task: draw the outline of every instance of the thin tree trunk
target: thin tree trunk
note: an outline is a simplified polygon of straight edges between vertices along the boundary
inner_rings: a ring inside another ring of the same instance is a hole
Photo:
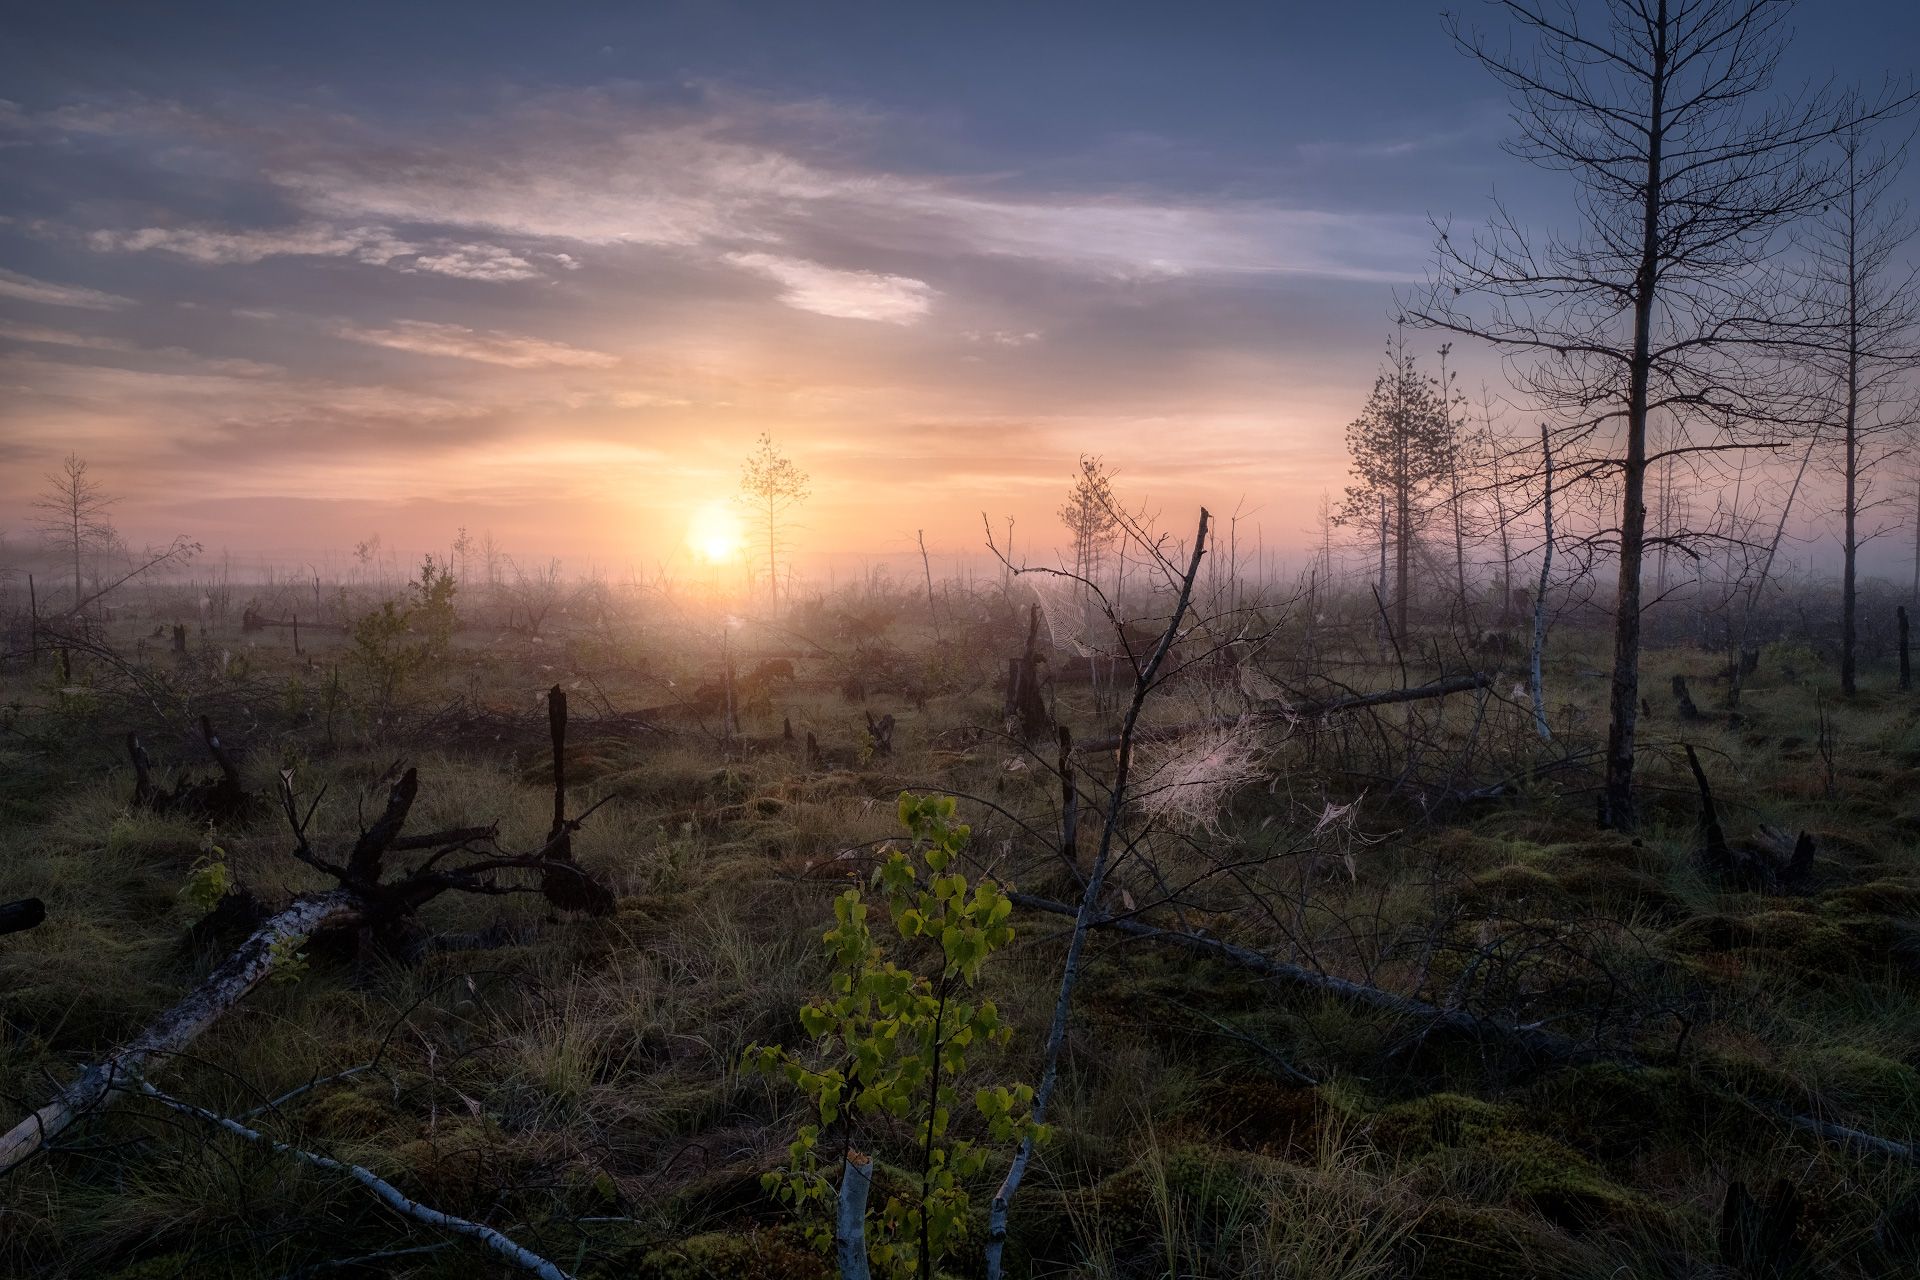
[[[1543,508],[1544,537],[1541,568],[1534,604],[1533,632],[1530,656],[1530,691],[1536,731],[1543,742],[1552,740],[1545,710],[1542,668],[1542,660],[1546,630],[1546,600],[1554,539],[1552,503],[1553,479],[1553,463],[1548,427],[1541,423],[1541,438],[1545,477]]]
[[[1626,455],[1624,459],[1613,671],[1610,686],[1608,739],[1600,817],[1603,826],[1625,830],[1635,826],[1633,783],[1638,703],[1641,626],[1641,577],[1646,515],[1644,501],[1653,309],[1657,289],[1663,200],[1663,152],[1670,25],[1667,0],[1659,0],[1651,53],[1651,101],[1648,116],[1646,171],[1641,233],[1641,254],[1635,281],[1633,347],[1629,371]]]
[[[1041,1078],[1035,1093],[1031,1117],[1037,1123],[1043,1122],[1058,1076],[1073,991],[1077,983],[1086,937],[1099,911],[1099,900],[1126,800],[1133,738],[1140,712],[1161,665],[1177,636],[1191,599],[1206,544],[1210,515],[1203,507],[1188,569],[1166,628],[1146,664],[1137,672],[1133,695],[1123,720],[1116,768],[1100,842],[1087,877],[1065,959],[1049,1032]],[[988,1280],[1001,1280],[1009,1208],[1032,1156],[1033,1145],[1030,1137],[1021,1143],[990,1205],[985,1259]]]

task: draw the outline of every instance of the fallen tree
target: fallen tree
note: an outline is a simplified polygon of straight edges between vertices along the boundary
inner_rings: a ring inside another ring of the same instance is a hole
[[[1266,705],[1248,715],[1227,715],[1134,730],[1132,744],[1166,741],[1205,731],[1233,727],[1248,719],[1265,723],[1287,723],[1378,706],[1440,698],[1489,686],[1491,677],[1481,672],[1404,688],[1294,704]],[[1117,750],[1123,741],[1119,735],[1087,740],[1077,748],[1085,754]]]
[[[0,1175],[38,1153],[78,1118],[110,1104],[116,1093],[143,1079],[149,1065],[181,1052],[266,978],[278,960],[317,933],[353,928],[368,942],[395,934],[423,904],[446,891],[492,894],[540,892],[556,907],[605,914],[614,908],[613,894],[572,859],[571,836],[598,804],[573,819],[565,815],[564,743],[567,712],[565,694],[557,685],[547,694],[555,760],[554,819],[546,842],[531,851],[505,854],[495,847],[495,828],[467,827],[409,837],[401,833],[418,793],[418,774],[409,767],[392,784],[384,810],[340,862],[322,856],[312,848],[307,833],[321,796],[317,795],[301,815],[289,770],[279,776],[280,802],[294,838],[291,855],[334,880],[335,888],[301,895],[253,931],[201,983],[121,1049],[85,1069],[52,1100],[0,1137]],[[389,854],[426,848],[427,856],[400,876],[387,878],[385,861]],[[529,872],[537,881],[500,882],[502,872]]]
[[[1437,1029],[1508,1044],[1538,1063],[1557,1066],[1606,1061],[1636,1070],[1647,1065],[1629,1052],[1580,1041],[1534,1025],[1512,1023],[1402,995],[1276,959],[1246,947],[1183,930],[1160,928],[1131,917],[1104,915],[1090,925],[1218,959],[1237,967],[1331,997],[1354,1006],[1406,1018],[1423,1024],[1423,1034]],[[1913,1145],[1798,1112],[1787,1106],[1750,1099],[1749,1104],[1776,1116],[1791,1127],[1835,1143],[1920,1166],[1920,1150]],[[1082,908],[1031,894],[1009,891],[1006,897],[1022,908],[1071,917],[1080,916]]]

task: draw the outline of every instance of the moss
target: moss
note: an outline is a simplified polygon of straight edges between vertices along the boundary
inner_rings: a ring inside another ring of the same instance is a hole
[[[1558,902],[1567,896],[1559,878],[1538,866],[1516,863],[1482,873],[1471,882],[1470,896],[1476,899],[1495,897],[1542,900],[1549,902]]]
[[[1264,1079],[1244,1079],[1208,1083],[1174,1114],[1175,1122],[1193,1125],[1233,1148],[1277,1155],[1295,1154],[1313,1149],[1328,1107],[1315,1090]]]
[[[301,1127],[312,1133],[334,1139],[365,1139],[384,1131],[400,1118],[383,1088],[379,1091],[368,1089],[343,1089],[324,1094],[308,1103],[300,1114]]]
[[[1721,915],[1697,917],[1669,930],[1664,938],[1669,949],[1684,956],[1729,953],[1774,972],[1812,980],[1851,979],[1884,966],[1898,952],[1902,938],[1899,924],[1879,916],[1833,916],[1808,910],[1774,909],[1743,917]]]
[[[1834,889],[1821,895],[1820,904],[1823,912],[1844,916],[1869,915],[1910,916],[1920,915],[1920,886],[1908,879],[1882,878],[1867,883]]]
[[[1427,1208],[1413,1234],[1420,1254],[1411,1274],[1418,1280],[1531,1280],[1546,1273],[1536,1249],[1529,1247],[1532,1234],[1527,1223],[1511,1212],[1442,1201]]]
[[[1896,1115],[1910,1115],[1915,1107],[1920,1107],[1920,1070],[1861,1048],[1835,1045],[1811,1048],[1796,1056],[1792,1064],[1817,1096],[1851,1110],[1883,1111]]]
[[[1689,1072],[1668,1068],[1638,1068],[1616,1063],[1597,1063],[1555,1071],[1534,1084],[1522,1105],[1533,1127],[1555,1134],[1605,1162],[1623,1162],[1645,1151],[1668,1145],[1692,1148],[1718,1108],[1714,1092]]]
[[[1650,1202],[1612,1181],[1596,1163],[1561,1142],[1521,1127],[1522,1113],[1516,1108],[1496,1105],[1457,1094],[1441,1093],[1387,1108],[1375,1116],[1368,1130],[1377,1145],[1400,1154],[1435,1187],[1458,1188],[1532,1209],[1560,1225],[1578,1229],[1594,1223],[1644,1219],[1658,1216]]]
[[[1251,1196],[1260,1195],[1259,1185],[1289,1176],[1292,1168],[1279,1160],[1259,1154],[1196,1143],[1182,1143],[1154,1152],[1101,1181],[1087,1200],[1083,1213],[1100,1217],[1102,1232],[1115,1237],[1143,1231],[1163,1218],[1163,1205],[1177,1205],[1183,1216],[1195,1225],[1217,1224],[1237,1215]]]
[[[790,1228],[739,1232],[713,1232],[696,1235],[670,1245],[648,1250],[633,1269],[623,1272],[630,1280],[823,1280],[832,1274],[826,1257],[806,1246]]]

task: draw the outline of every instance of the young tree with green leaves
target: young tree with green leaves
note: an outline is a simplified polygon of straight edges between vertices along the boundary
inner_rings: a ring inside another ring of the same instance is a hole
[[[859,887],[846,890],[834,903],[835,925],[822,936],[835,967],[828,993],[800,1009],[800,1023],[816,1044],[812,1052],[753,1044],[744,1055],[748,1069],[781,1073],[806,1096],[814,1114],[789,1147],[789,1166],[766,1176],[767,1186],[800,1214],[815,1245],[836,1247],[842,1277],[866,1277],[870,1260],[886,1276],[927,1280],[966,1235],[970,1198],[966,1183],[984,1169],[991,1147],[949,1134],[971,1048],[1005,1044],[1012,1034],[991,999],[974,997],[984,961],[1013,940],[1012,903],[991,878],[972,881],[955,866],[969,840],[970,827],[956,822],[954,798],[902,794],[898,812],[919,851],[888,850],[870,881],[903,948],[930,953],[927,974],[891,960],[869,923],[871,903]],[[873,1179],[873,1156],[861,1146],[881,1125],[908,1124],[918,1164],[913,1195],[890,1194],[876,1215],[866,1206]],[[977,1088],[973,1100],[990,1143],[1010,1145],[1042,1139],[1046,1131],[1030,1117],[1034,1090],[1018,1084]]]

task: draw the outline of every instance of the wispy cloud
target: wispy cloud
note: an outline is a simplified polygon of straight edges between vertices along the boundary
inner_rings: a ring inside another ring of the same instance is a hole
[[[905,276],[866,271],[834,269],[809,260],[764,253],[735,253],[726,255],[727,262],[770,279],[782,286],[780,300],[790,307],[827,316],[910,325],[927,314],[936,293],[926,282]]]
[[[403,320],[384,327],[342,326],[335,331],[338,336],[359,342],[420,354],[456,358],[521,369],[551,366],[582,368],[606,368],[618,363],[617,356],[532,337],[477,330],[454,324]]]
[[[84,287],[47,282],[10,270],[0,269],[0,297],[52,305],[98,310],[110,310],[134,305],[131,299]]]
[[[88,233],[86,242],[98,251],[160,251],[209,265],[254,264],[274,257],[337,257],[408,272],[423,272],[465,279],[498,282],[537,279],[545,273],[527,257],[496,244],[442,240],[416,244],[379,225],[344,226],[312,220],[294,227],[239,230],[203,227],[101,230]],[[565,254],[542,254],[562,270],[578,266]]]

